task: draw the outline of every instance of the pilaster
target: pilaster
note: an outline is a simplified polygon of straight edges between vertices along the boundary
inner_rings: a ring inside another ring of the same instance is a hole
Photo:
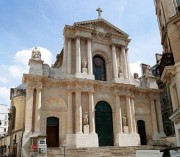
[[[73,120],[72,113],[73,115],[72,110],[72,92],[68,92],[68,109],[67,113],[68,111],[67,116],[68,123],[67,126],[68,124],[67,128],[67,132],[68,134],[72,134],[73,132]]]
[[[76,108],[75,115],[75,132],[78,133],[82,133],[82,113],[81,98],[81,92],[77,91],[75,93],[75,104]]]
[[[157,120],[155,107],[154,100],[153,98],[150,98],[151,111],[151,115],[153,128],[153,140],[157,140],[158,139],[157,135],[158,133]]]
[[[80,72],[81,74],[81,55],[80,42],[80,37],[77,37],[76,40],[76,74],[77,76]]]
[[[112,55],[113,69],[114,77],[115,79],[118,78],[118,69],[117,62],[116,49],[115,45],[113,43],[112,48]]]
[[[92,92],[90,92],[89,95],[89,114],[90,128],[90,133],[95,133],[95,120],[94,105],[94,97]]]
[[[92,42],[91,44],[91,39],[87,39],[87,48],[88,50],[87,51],[88,55],[87,53],[88,57],[88,73],[89,75],[93,75],[92,64],[92,53],[91,46]]]
[[[124,78],[127,79],[128,78],[127,73],[127,63],[126,56],[125,47],[122,47],[121,52],[122,56],[121,54],[121,60],[123,68],[123,70]]]
[[[71,54],[72,56],[71,51],[71,38],[69,38],[68,41],[68,46],[67,50],[68,48],[67,53],[68,53],[67,56],[67,73],[70,74],[71,74]]]
[[[130,133],[133,133],[133,123],[132,116],[131,103],[130,96],[126,96],[126,106],[127,114],[127,118],[129,130]]]
[[[25,120],[25,132],[30,132],[32,128],[32,118],[33,104],[33,93],[34,89],[32,88],[27,88],[26,91],[26,104],[25,113],[26,111]]]
[[[42,89],[41,88],[37,88],[37,94],[36,92],[37,96],[36,97],[37,101],[35,102],[37,102],[36,107],[36,114],[35,112],[36,116],[34,117],[36,117],[35,122],[35,132],[40,133],[41,129],[40,125],[41,127],[41,108],[42,104],[41,101]]]
[[[137,133],[137,128],[135,116],[135,112],[134,101],[134,96],[132,96],[131,99],[131,106],[132,120],[132,125],[133,125],[132,129],[133,133]]]

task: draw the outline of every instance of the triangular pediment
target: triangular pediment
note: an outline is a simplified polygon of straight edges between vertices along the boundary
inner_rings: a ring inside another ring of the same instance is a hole
[[[96,30],[96,31],[106,33],[111,33],[118,34],[122,36],[128,37],[128,34],[123,31],[115,26],[104,19],[103,18],[99,18],[99,19],[92,20],[79,22],[74,23],[74,26],[81,26]]]

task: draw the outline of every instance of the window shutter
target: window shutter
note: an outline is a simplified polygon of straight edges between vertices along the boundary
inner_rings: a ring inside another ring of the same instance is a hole
[[[171,17],[175,15],[176,13],[175,4],[174,6],[174,1],[172,0],[166,0],[167,4],[167,6],[168,16]]]

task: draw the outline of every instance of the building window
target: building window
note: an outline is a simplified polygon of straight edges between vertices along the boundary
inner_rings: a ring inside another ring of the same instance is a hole
[[[95,55],[93,58],[93,73],[95,76],[95,80],[99,80],[106,81],[106,76],[105,63],[104,59],[98,55]]]
[[[5,120],[7,120],[7,115],[5,115]]]
[[[6,128],[4,128],[4,132],[6,132]]]
[[[8,125],[7,124],[6,120],[5,122],[4,120],[4,126]]]

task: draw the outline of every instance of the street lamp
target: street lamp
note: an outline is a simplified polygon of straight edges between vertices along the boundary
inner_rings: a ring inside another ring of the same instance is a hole
[[[67,143],[66,145],[66,140],[64,140],[64,142],[62,146],[64,147],[64,157],[66,156],[66,149]]]

